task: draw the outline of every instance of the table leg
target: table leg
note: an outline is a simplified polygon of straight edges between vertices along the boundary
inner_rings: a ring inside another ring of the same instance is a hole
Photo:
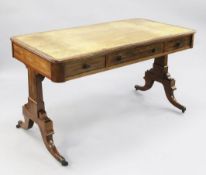
[[[166,55],[167,56],[163,56],[155,58],[153,66],[153,68],[147,71],[146,71],[144,79],[145,79],[145,85],[143,86],[135,85],[135,89],[144,91],[150,89],[155,81],[156,81],[162,84],[164,88],[166,95],[167,98],[170,102],[172,104],[181,110],[182,110],[183,114],[186,110],[186,107],[185,107],[176,101],[174,94],[174,90],[176,90],[175,84],[175,80],[172,78],[168,72],[168,56]]]
[[[54,130],[53,129],[53,123],[47,116],[44,105],[42,87],[42,82],[44,78],[43,76],[28,68],[29,94],[28,103],[23,106],[23,109],[24,121],[19,121],[16,127],[18,128],[31,129],[35,121],[39,128],[45,145],[48,150],[56,160],[58,160],[63,166],[67,166],[68,162],[62,157],[55,146],[53,139]]]

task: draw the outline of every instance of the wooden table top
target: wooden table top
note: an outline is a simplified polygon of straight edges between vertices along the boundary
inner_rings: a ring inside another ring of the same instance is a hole
[[[135,45],[152,42],[158,40],[164,39],[177,36],[186,35],[194,33],[194,30],[176,26],[166,24],[144,19],[127,19],[129,20],[124,20],[91,25],[87,26],[77,27],[68,29],[56,30],[47,32],[35,33],[26,35],[18,36],[12,38],[11,41],[20,45],[47,60],[54,62],[62,62],[81,57],[86,56],[91,56],[99,53],[117,49],[126,46]]]

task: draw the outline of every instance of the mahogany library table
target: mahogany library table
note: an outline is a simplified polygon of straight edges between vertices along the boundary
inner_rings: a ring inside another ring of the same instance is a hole
[[[166,24],[144,19],[129,19],[123,20],[66,29],[31,34],[13,37],[11,37],[13,57],[25,64],[28,70],[28,84],[29,94],[28,101],[23,107],[24,121],[18,121],[17,128],[31,129],[35,122],[39,127],[45,146],[54,158],[55,158],[64,166],[69,164],[61,155],[55,146],[53,139],[54,130],[52,120],[48,119],[43,99],[42,86],[42,82],[45,76],[54,82],[65,82],[72,79],[108,70],[130,64],[154,58],[154,63],[152,68],[145,73],[145,86],[136,85],[134,89],[144,91],[150,89],[155,81],[159,82],[163,85],[167,98],[171,104],[178,108],[183,112],[187,109],[176,101],[173,92],[175,89],[175,81],[168,72],[168,54],[187,49],[192,48],[193,46],[194,31],[186,28]]]

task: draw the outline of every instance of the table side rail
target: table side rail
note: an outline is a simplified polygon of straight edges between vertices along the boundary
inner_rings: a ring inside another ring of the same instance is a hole
[[[13,57],[25,64],[27,66],[31,68],[37,72],[51,79],[51,63],[48,61],[33,53],[24,48],[19,45],[15,43],[12,43],[12,49]]]

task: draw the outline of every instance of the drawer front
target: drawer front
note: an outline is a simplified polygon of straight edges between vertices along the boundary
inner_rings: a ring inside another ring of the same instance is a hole
[[[105,66],[105,58],[103,55],[102,57],[98,57],[83,59],[76,61],[77,60],[69,62],[65,65],[65,73],[66,77],[68,77],[76,75],[87,72],[92,71],[106,67]]]
[[[140,59],[141,58],[148,57],[154,55],[159,54],[163,52],[163,44],[161,43],[156,43],[158,44],[153,44],[146,46],[136,47],[132,49],[130,49],[123,51],[118,52],[120,53],[115,53],[108,56],[107,61],[107,66],[111,66],[127,62]]]
[[[166,42],[165,45],[165,51],[168,52],[177,50],[181,49],[185,49],[191,47],[191,40],[192,40],[191,36],[185,36],[187,37],[182,37],[171,40]]]

